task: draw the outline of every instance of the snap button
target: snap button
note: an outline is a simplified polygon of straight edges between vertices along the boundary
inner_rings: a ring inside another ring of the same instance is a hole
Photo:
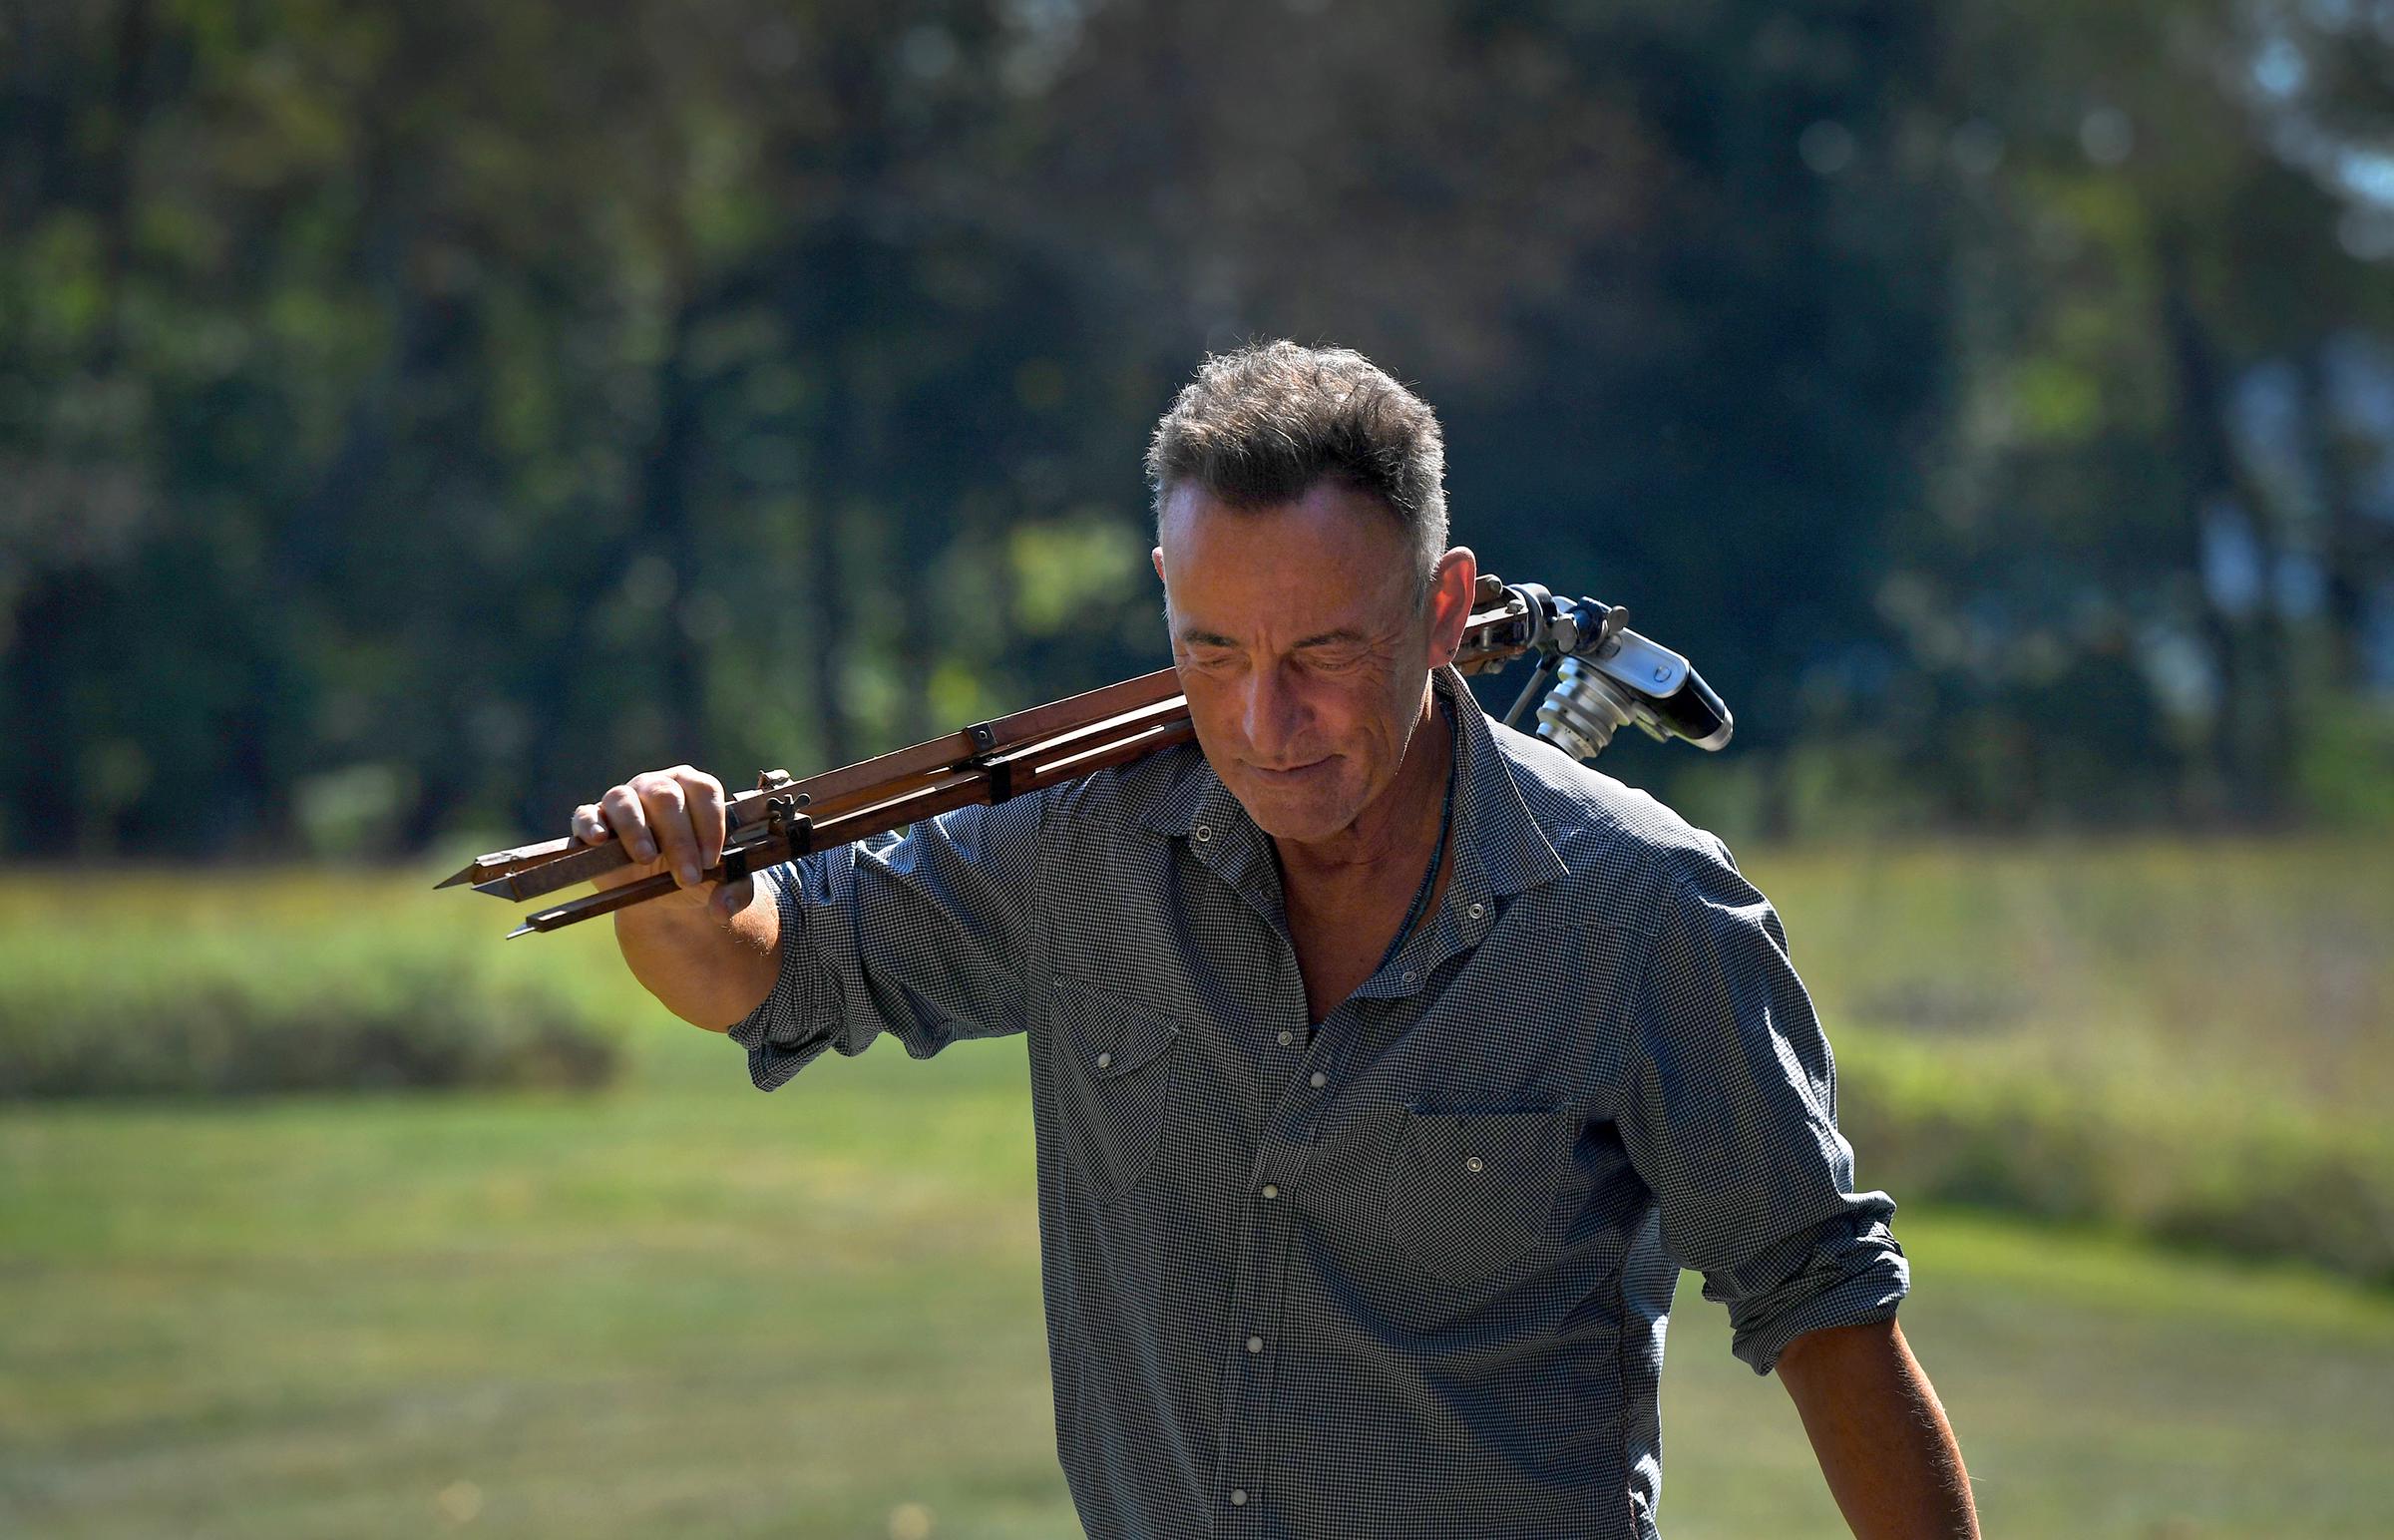
[[[1194,827],[1193,832],[1193,838],[1200,844],[1208,842],[1211,838],[1210,827],[1201,824]]]
[[[1317,1089],[1324,1087],[1327,1083],[1327,1074],[1321,1071],[1315,1071],[1310,1078],[1310,1084]]]
[[[1234,1488],[1230,1494],[1230,1500],[1233,1506],[1244,1506],[1248,1499],[1248,1494],[1244,1489]]]
[[[1483,1162],[1478,1156],[1469,1156],[1465,1162],[1467,1170],[1473,1173],[1480,1173],[1483,1169]]]
[[[1475,902],[1468,906],[1467,914],[1471,919],[1476,920],[1483,918],[1486,912],[1486,907],[1483,903]]]
[[[1261,1188],[1261,1196],[1267,1200],[1277,1199],[1280,1189],[1276,1185],[1267,1183]]]
[[[1291,1046],[1294,1040],[1293,1031],[1284,1029],[1278,1033],[1278,1044],[1284,1047]]]
[[[1097,1067],[1102,1070],[1109,1067],[1112,1060],[1111,1052],[1100,1052],[1097,1056],[1095,1062]]]

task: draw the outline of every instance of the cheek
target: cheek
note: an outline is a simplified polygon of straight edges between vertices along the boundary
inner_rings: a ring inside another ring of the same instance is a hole
[[[1377,681],[1359,681],[1352,685],[1322,692],[1317,704],[1316,718],[1358,758],[1386,758],[1399,737],[1397,716],[1392,709],[1389,697]]]
[[[1183,675],[1180,682],[1194,723],[1203,737],[1218,743],[1234,740],[1238,716],[1232,692],[1192,671]]]

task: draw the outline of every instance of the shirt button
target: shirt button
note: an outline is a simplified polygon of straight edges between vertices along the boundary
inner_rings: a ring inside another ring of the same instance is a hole
[[[1317,1089],[1323,1088],[1327,1083],[1327,1074],[1321,1071],[1315,1071],[1310,1078],[1310,1084]]]
[[[1265,1184],[1261,1190],[1261,1196],[1267,1200],[1277,1199],[1280,1189],[1274,1184]]]
[[[1287,1047],[1293,1045],[1294,1037],[1292,1030],[1283,1029],[1278,1034],[1278,1041],[1281,1046]]]
[[[1483,1170],[1483,1163],[1480,1157],[1474,1156],[1469,1156],[1465,1163],[1468,1171],[1476,1174]]]
[[[1234,1488],[1230,1494],[1230,1502],[1235,1506],[1244,1506],[1248,1499],[1248,1494],[1244,1488]]]
[[[1111,1066],[1111,1052],[1100,1052],[1095,1059],[1096,1067],[1102,1070]]]
[[[1486,906],[1482,903],[1475,902],[1468,906],[1467,913],[1470,919],[1477,920],[1483,918],[1486,912]]]
[[[1409,985],[1417,982],[1419,975],[1417,970],[1409,969],[1402,974],[1403,982]]]
[[[1258,1354],[1263,1350],[1265,1344],[1263,1339],[1259,1336],[1252,1336],[1246,1340],[1246,1350],[1251,1354]]]
[[[1201,844],[1209,841],[1211,837],[1210,828],[1201,824],[1194,827],[1193,834],[1195,841]]]

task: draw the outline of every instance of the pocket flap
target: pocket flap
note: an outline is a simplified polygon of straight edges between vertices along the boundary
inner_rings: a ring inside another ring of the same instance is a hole
[[[1562,1173],[1568,1162],[1573,1124],[1560,1109],[1498,1109],[1463,1111],[1409,1110],[1392,1150],[1388,1174],[1387,1215],[1396,1238],[1430,1273],[1453,1283],[1475,1282],[1500,1272],[1539,1246],[1551,1229]]]
[[[1402,1141],[1404,1153],[1417,1163],[1416,1170],[1443,1172],[1459,1182],[1468,1177],[1489,1177],[1491,1181],[1464,1185],[1512,1189],[1550,1185],[1558,1171],[1559,1139],[1565,1127],[1561,1112],[1548,1108],[1448,1112],[1414,1108],[1406,1118]]]
[[[1076,1064],[1094,1079],[1115,1079],[1138,1070],[1172,1045],[1180,1029],[1174,1020],[1118,993],[1077,979],[1056,979],[1057,1019]]]

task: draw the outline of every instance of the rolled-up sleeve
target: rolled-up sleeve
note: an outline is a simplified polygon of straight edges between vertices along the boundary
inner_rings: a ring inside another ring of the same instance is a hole
[[[853,1056],[886,1031],[916,1057],[926,1057],[958,1038],[1000,1035],[1024,1029],[1024,966],[1031,938],[1044,795],[1034,793],[991,808],[967,807],[914,825],[908,833],[843,845],[759,873],[777,901],[782,953],[776,982],[765,1000],[727,1033],[748,1052],[750,1076],[759,1089],[776,1090],[828,1047]]]
[[[1734,1353],[1767,1374],[1792,1340],[1814,1329],[1887,1321],[1908,1290],[1908,1264],[1886,1225],[1896,1206],[1884,1192],[1853,1192],[1853,1152],[1835,1126],[1834,1063],[1806,991],[1793,967],[1781,919],[1708,835],[1702,845],[1666,853],[1655,866],[1654,927],[1646,974],[1636,994],[1617,1124],[1632,1162],[1658,1198],[1664,1244],[1677,1260],[1704,1273],[1706,1297],[1729,1307]]]

